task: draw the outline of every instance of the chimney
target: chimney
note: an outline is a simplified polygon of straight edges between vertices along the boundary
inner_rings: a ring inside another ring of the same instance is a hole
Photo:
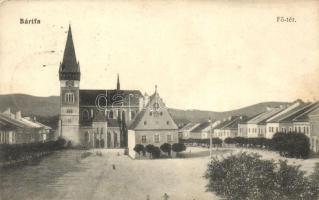
[[[17,120],[21,120],[21,111],[17,111],[15,115],[15,119]]]

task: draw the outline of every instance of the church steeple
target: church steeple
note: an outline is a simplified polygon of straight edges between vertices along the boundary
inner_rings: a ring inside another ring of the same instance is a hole
[[[80,69],[79,62],[77,62],[76,57],[75,51],[72,34],[71,28],[70,24],[69,27],[66,44],[64,52],[62,64],[61,62],[60,67],[59,74],[60,80],[80,80]]]
[[[117,90],[120,90],[120,83],[119,74],[117,74]]]

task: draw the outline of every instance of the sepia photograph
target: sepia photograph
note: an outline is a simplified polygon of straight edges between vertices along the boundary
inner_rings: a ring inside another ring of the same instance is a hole
[[[109,0],[0,0],[0,200],[315,200],[319,199],[319,0],[214,0],[130,0],[113,1]]]

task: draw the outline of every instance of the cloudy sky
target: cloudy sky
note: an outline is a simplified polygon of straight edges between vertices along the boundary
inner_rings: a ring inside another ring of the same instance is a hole
[[[69,23],[71,23],[77,58],[80,62],[82,75],[81,89],[111,89],[116,87],[116,73],[120,74],[122,89],[138,89],[149,94],[154,93],[154,85],[157,84],[159,92],[168,106],[176,108],[223,111],[237,108],[264,101],[292,101],[298,98],[309,100],[319,99],[319,1],[304,2],[291,0],[279,1],[263,1],[259,3],[252,1],[220,1],[96,1],[10,1],[0,4],[0,94],[23,93],[39,96],[59,95],[58,69],[63,53]],[[20,24],[20,18],[39,19],[42,24]],[[295,22],[287,23],[277,23],[277,17],[295,17]]]

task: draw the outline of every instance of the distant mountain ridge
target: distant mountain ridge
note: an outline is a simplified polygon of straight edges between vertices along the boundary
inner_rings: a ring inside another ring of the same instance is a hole
[[[23,94],[8,94],[4,95],[0,95],[0,110],[1,112],[10,107],[13,112],[21,110],[23,116],[29,116],[50,117],[58,115],[60,109],[59,105],[60,103],[59,96],[40,97]],[[243,115],[252,116],[267,110],[267,107],[277,107],[281,105],[286,105],[290,103],[284,102],[263,102],[238,109],[229,111],[221,112],[208,111],[196,110],[186,110],[176,109],[170,108],[169,111],[174,119],[178,123],[197,122],[201,122],[206,120],[210,117],[213,119],[222,119],[232,115]]]

